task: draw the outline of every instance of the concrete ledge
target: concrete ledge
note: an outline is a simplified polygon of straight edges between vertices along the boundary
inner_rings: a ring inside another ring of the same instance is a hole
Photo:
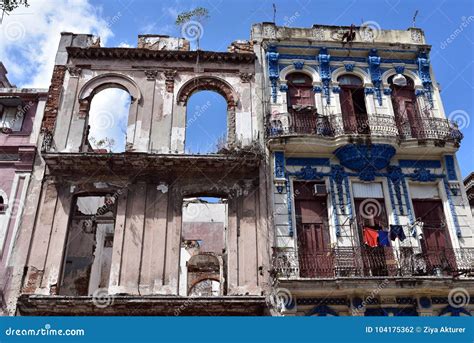
[[[24,294],[19,297],[18,304],[19,314],[25,316],[122,316],[242,316],[258,316],[265,315],[267,307],[265,296],[238,296],[204,297],[156,296],[142,296],[110,295],[95,299],[91,296],[67,296],[33,295]]]

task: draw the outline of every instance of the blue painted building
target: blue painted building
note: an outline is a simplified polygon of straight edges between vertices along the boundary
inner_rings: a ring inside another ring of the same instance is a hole
[[[271,167],[271,203],[274,232],[273,267],[278,289],[290,293],[292,300],[281,306],[281,313],[289,315],[469,315],[474,309],[472,301],[474,256],[473,221],[456,156],[463,136],[456,125],[446,119],[439,88],[430,65],[430,48],[421,29],[413,28],[406,30],[383,30],[369,26],[347,27],[314,25],[310,28],[279,27],[271,22],[253,25],[251,37],[262,67],[257,75],[263,85],[265,122],[265,141]],[[463,297],[463,303],[452,303],[460,291]]]

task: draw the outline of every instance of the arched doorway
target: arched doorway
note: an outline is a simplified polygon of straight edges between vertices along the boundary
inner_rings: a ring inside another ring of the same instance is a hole
[[[344,132],[347,134],[369,134],[370,131],[368,123],[368,117],[365,102],[365,98],[363,82],[359,77],[351,74],[344,74],[339,77],[338,80],[341,91],[340,92],[340,100],[343,122]]]

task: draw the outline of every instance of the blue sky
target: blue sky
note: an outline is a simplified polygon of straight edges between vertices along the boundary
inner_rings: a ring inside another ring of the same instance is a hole
[[[474,169],[474,121],[471,117],[473,111],[474,73],[473,68],[474,46],[474,2],[470,0],[443,1],[381,0],[366,1],[324,0],[302,0],[284,1],[272,0],[160,1],[134,0],[96,0],[92,3],[85,0],[42,0],[33,0],[30,9],[20,10],[5,21],[0,32],[0,57],[10,71],[9,77],[19,85],[47,86],[46,81],[50,72],[51,53],[54,57],[54,45],[59,31],[90,32],[101,35],[103,46],[135,46],[138,33],[151,33],[180,35],[179,29],[174,26],[176,14],[200,6],[207,7],[211,14],[204,26],[204,33],[200,43],[201,49],[225,51],[230,41],[249,38],[251,23],[273,20],[272,2],[276,4],[277,9],[276,24],[294,27],[309,27],[315,24],[347,25],[373,21],[385,29],[405,29],[411,26],[414,10],[419,10],[416,25],[424,30],[429,44],[433,45],[431,58],[436,77],[442,88],[442,97],[447,115],[462,122],[464,137],[458,157],[464,177]],[[211,98],[198,93],[191,98],[189,108],[194,109],[204,106],[208,100],[212,103],[193,125],[205,129],[207,137],[198,144],[195,137],[201,136],[198,130],[191,142],[192,150],[205,152],[225,130],[225,104],[218,97]],[[9,24],[9,42],[2,38],[7,29],[5,24]],[[13,26],[15,22],[24,23],[18,27]],[[38,48],[38,41],[45,48]]]

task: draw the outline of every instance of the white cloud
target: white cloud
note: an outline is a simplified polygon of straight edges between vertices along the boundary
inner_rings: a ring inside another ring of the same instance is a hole
[[[108,22],[101,17],[101,9],[90,4],[88,0],[50,0],[46,1],[32,0],[28,8],[18,8],[10,15],[5,17],[0,27],[0,58],[9,72],[8,77],[20,86],[35,87],[48,87],[51,78],[52,70],[61,32],[88,33],[100,36],[103,46],[113,34]]]
[[[126,91],[115,88],[109,88],[97,93],[92,100],[89,119],[90,129],[89,138],[93,137],[97,141],[107,138],[113,139],[115,143],[112,150],[116,152],[124,151],[125,145],[126,130],[128,122],[130,99],[130,95]]]
[[[134,47],[130,44],[126,42],[123,42],[119,43],[118,47],[123,48],[130,48]]]

